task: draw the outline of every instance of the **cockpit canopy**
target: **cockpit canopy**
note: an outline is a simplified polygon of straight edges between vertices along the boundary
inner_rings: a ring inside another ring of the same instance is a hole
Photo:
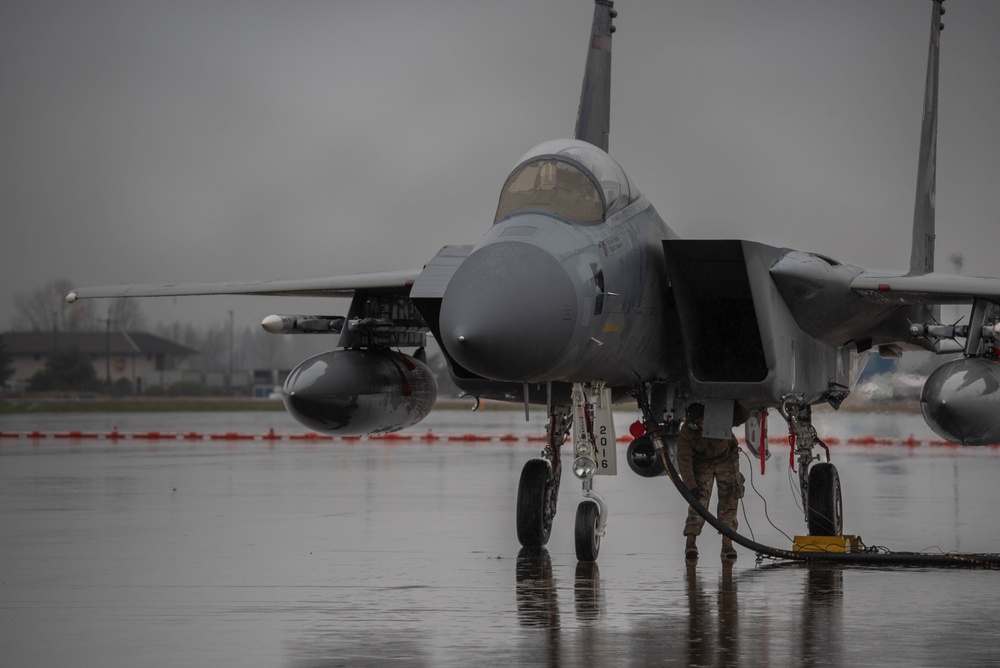
[[[597,146],[578,140],[563,139],[546,142],[534,148],[522,157],[504,185],[494,222],[499,222],[515,212],[523,210],[539,210],[554,214],[569,221],[583,223],[601,222],[629,205],[639,195],[618,163]]]

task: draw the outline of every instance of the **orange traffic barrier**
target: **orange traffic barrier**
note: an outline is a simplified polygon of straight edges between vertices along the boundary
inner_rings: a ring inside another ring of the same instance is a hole
[[[848,443],[859,445],[893,445],[893,439],[885,438],[877,438],[873,436],[863,436],[861,437],[855,437],[848,439]]]
[[[244,434],[233,432],[228,432],[220,434],[210,434],[210,440],[225,440],[229,441],[238,440],[251,440],[255,437],[250,434]]]
[[[150,432],[136,433],[132,435],[132,439],[151,440],[170,439],[172,440],[177,438],[177,434],[173,433],[154,431],[148,431]]]
[[[320,434],[313,432],[303,434],[293,434],[289,436],[290,439],[295,440],[305,440],[309,441],[316,440],[333,440],[333,435],[328,435]]]
[[[404,434],[393,432],[392,433],[378,434],[367,437],[372,440],[401,441],[408,441],[413,440],[414,436],[410,434]]]

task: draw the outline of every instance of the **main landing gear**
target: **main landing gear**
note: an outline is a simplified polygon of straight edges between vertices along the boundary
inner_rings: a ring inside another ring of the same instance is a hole
[[[789,425],[791,442],[797,462],[805,518],[810,535],[825,536],[841,536],[843,531],[842,494],[839,475],[835,466],[830,461],[830,450],[819,438],[811,420],[811,407],[798,396],[785,397],[779,410]],[[812,453],[816,444],[826,451],[826,462],[813,464],[820,457]]]
[[[599,468],[604,473],[614,473],[616,447],[610,408],[610,392],[599,385],[574,384],[572,407],[556,406],[551,409],[547,431],[547,443],[539,458],[529,460],[522,469],[517,496],[517,534],[521,545],[528,550],[540,550],[548,541],[556,511],[561,474],[560,450],[572,426],[574,434],[574,474],[582,480],[584,499],[577,508],[575,527],[575,544],[577,559],[582,562],[593,562],[597,559],[607,516],[607,506],[602,497],[593,490],[593,477]]]
[[[548,542],[556,512],[562,471],[560,451],[572,428],[574,453],[573,472],[582,482],[584,500],[578,505],[575,522],[575,549],[579,562],[595,562],[598,556],[608,514],[605,500],[593,490],[594,475],[598,473],[615,474],[615,441],[610,408],[610,391],[596,384],[573,384],[572,406],[555,406],[550,409],[546,445],[539,458],[529,460],[522,470],[518,489],[516,521],[518,539],[526,550],[539,552]],[[789,426],[793,461],[797,461],[801,495],[809,534],[819,536],[841,536],[843,532],[842,492],[837,468],[830,462],[829,449],[818,436],[812,422],[811,407],[798,394],[784,398],[779,410]],[[648,439],[650,452],[641,457],[630,449],[629,458],[634,471],[637,465],[630,460],[637,458],[643,464],[637,472],[648,475],[664,466],[656,442],[668,444],[676,435],[677,422],[671,419],[659,424],[655,420],[643,387],[637,394],[647,432],[658,433],[658,439]],[[819,457],[812,452],[817,445],[826,451],[826,462],[816,463]],[[677,408],[671,391],[662,405]]]

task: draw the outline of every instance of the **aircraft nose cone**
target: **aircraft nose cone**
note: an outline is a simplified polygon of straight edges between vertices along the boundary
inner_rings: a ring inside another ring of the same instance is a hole
[[[544,375],[555,367],[567,350],[576,320],[576,291],[570,278],[558,260],[537,246],[517,241],[501,241],[476,250],[465,260],[452,277],[443,297],[440,318],[442,344],[457,362],[467,369],[486,378],[509,381],[531,381],[546,380]]]

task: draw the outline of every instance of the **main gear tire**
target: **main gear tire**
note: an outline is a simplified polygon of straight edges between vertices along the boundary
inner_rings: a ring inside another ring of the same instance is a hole
[[[548,542],[552,525],[553,514],[550,510],[552,487],[549,463],[541,458],[528,461],[522,470],[518,487],[516,520],[518,540],[523,547],[532,550],[538,550]]]
[[[808,505],[807,522],[809,534],[817,536],[841,536],[843,529],[843,514],[841,485],[836,467],[830,463],[819,463],[812,466],[809,472],[808,487]]]

